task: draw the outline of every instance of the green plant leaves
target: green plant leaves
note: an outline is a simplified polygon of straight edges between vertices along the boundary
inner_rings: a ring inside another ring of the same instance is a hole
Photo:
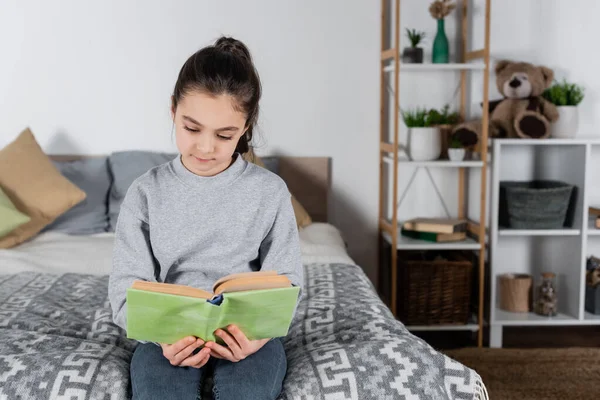
[[[449,113],[449,105],[445,105],[441,110],[438,110],[433,108],[429,109],[420,107],[415,108],[415,109],[402,112],[403,119],[407,127],[426,127],[442,125],[453,125],[460,122],[460,115],[456,112]]]
[[[406,28],[407,35],[410,41],[413,48],[416,48],[420,42],[424,39],[426,35],[425,32],[419,31],[414,30],[416,29],[409,30],[411,29]]]
[[[553,85],[545,90],[542,95],[545,99],[557,106],[576,106],[584,99],[584,90],[582,86],[572,83],[568,83],[565,79],[561,82],[556,81]]]

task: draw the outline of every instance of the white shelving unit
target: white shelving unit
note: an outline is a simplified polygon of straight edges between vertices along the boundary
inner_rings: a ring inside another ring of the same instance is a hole
[[[600,230],[595,229],[588,217],[588,207],[600,203],[600,192],[595,192],[594,184],[600,177],[600,138],[552,139],[535,140],[513,139],[497,139],[492,142],[492,162],[490,226],[491,253],[490,274],[491,283],[490,320],[490,347],[502,347],[502,331],[504,326],[543,326],[600,325],[600,315],[594,315],[585,311],[585,272],[586,260],[593,246],[596,250],[596,255],[600,255]],[[520,230],[499,226],[500,198],[499,185],[501,181],[527,181],[536,179],[545,179],[565,181],[578,186],[572,225],[562,229]],[[533,276],[534,291],[542,272],[554,272],[557,277],[558,302],[559,314],[553,317],[540,316],[532,312],[516,313],[499,309],[498,277],[505,273],[527,273]]]

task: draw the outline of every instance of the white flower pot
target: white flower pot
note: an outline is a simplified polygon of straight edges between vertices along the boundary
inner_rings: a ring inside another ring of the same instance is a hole
[[[555,122],[551,124],[551,137],[556,138],[573,138],[577,135],[579,118],[578,113],[578,106],[556,106],[559,113],[559,119]]]
[[[465,156],[466,152],[464,148],[449,148],[448,151],[448,155],[450,160],[453,161],[463,161]]]
[[[436,127],[420,127],[418,128],[408,128],[408,141],[407,145],[410,158],[414,161],[430,161],[440,158],[442,147],[440,130]]]

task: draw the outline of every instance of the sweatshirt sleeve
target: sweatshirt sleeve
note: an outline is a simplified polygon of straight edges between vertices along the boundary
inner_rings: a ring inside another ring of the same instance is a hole
[[[135,280],[155,281],[159,271],[159,266],[152,252],[150,241],[148,224],[139,213],[134,212],[125,202],[121,206],[115,233],[112,271],[109,279],[108,294],[112,310],[113,320],[115,324],[126,330],[126,291]]]
[[[290,280],[292,285],[300,287],[299,301],[303,294],[304,273],[300,243],[297,225],[291,201],[291,196],[287,188],[282,196],[273,222],[266,236],[263,240],[260,247],[260,253],[261,269],[266,270],[276,270],[279,274],[286,275]]]

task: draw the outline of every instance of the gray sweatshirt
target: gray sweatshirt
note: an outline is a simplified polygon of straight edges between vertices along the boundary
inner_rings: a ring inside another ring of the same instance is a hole
[[[130,187],[121,206],[116,229],[112,270],[109,282],[109,297],[115,323],[126,330],[126,291],[136,279],[157,282],[177,283],[211,291],[215,281],[228,274],[260,270],[275,270],[289,278],[294,286],[300,286],[302,296],[303,270],[298,232],[290,194],[284,181],[274,173],[244,160],[239,154],[235,154],[236,159],[226,170],[212,177],[201,177],[191,172],[183,165],[179,156],[172,161],[152,169],[134,181]]]

